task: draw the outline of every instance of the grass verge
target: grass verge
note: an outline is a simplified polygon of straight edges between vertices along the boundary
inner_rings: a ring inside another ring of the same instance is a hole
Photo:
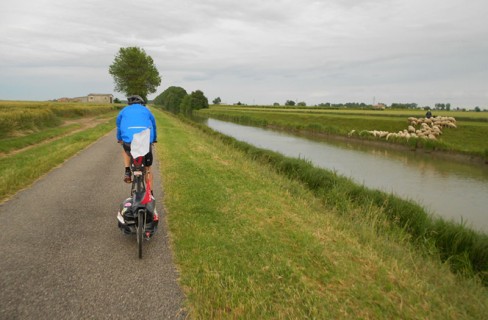
[[[15,150],[21,149],[29,146],[34,145],[46,140],[50,139],[55,138],[61,135],[66,134],[80,127],[80,124],[73,124],[68,126],[62,127],[51,128],[47,129],[27,135],[19,137],[0,139],[0,153],[9,153]]]
[[[21,189],[26,187],[50,170],[63,162],[67,159],[114,128],[114,119],[112,118],[97,126],[62,138],[48,143],[39,145],[19,153],[0,158],[0,201],[4,201],[8,197],[14,194]]]
[[[202,128],[198,129],[162,112],[155,111],[160,138],[156,152],[160,160],[165,192],[166,217],[181,277],[180,281],[188,298],[188,308],[193,318],[202,319],[214,318],[287,319],[317,318],[408,319],[478,319],[488,312],[487,290],[475,279],[454,276],[446,265],[412,245],[409,232],[394,223],[371,201],[366,206],[358,206],[343,192],[337,189],[330,191],[335,195],[326,201],[300,181],[278,174],[272,161],[262,161],[259,152],[250,148],[245,152],[238,150],[224,138]],[[338,180],[330,180],[330,188]]]

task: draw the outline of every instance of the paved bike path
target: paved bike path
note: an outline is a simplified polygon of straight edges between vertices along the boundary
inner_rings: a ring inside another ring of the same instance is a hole
[[[184,319],[186,315],[182,308],[184,297],[177,283],[177,275],[169,248],[162,204],[162,194],[157,157],[154,165],[157,207],[161,217],[158,233],[149,241],[144,243],[143,260],[138,259],[136,237],[123,235],[117,227],[116,213],[119,205],[129,194],[129,186],[123,182],[123,165],[120,146],[115,142],[115,133],[112,132],[46,175],[29,188],[20,192],[0,206],[0,319]]]

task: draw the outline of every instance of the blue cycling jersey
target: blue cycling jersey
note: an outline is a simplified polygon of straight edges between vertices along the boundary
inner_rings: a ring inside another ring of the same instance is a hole
[[[142,131],[149,128],[151,132],[150,141],[152,143],[157,140],[157,136],[155,119],[153,115],[148,108],[140,104],[134,104],[125,107],[120,111],[116,121],[117,129],[117,141],[123,141],[127,143],[132,143],[133,135]]]

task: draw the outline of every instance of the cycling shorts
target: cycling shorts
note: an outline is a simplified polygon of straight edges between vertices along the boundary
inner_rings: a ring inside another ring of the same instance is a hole
[[[144,165],[145,167],[149,167],[152,165],[153,161],[152,145],[150,145],[150,147],[149,151],[144,157]],[[123,148],[126,153],[130,156],[131,144],[129,143],[123,142]]]

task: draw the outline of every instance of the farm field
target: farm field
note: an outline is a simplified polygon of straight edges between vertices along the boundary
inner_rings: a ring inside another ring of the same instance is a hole
[[[48,171],[60,164],[66,159],[114,128],[116,115],[119,107],[115,105],[107,105],[72,103],[38,102],[22,102],[0,101],[0,202],[33,182]]]
[[[392,144],[406,146],[410,148],[420,148],[465,154],[488,159],[488,112],[434,111],[433,116],[455,117],[457,128],[443,128],[442,133],[435,140],[416,138],[392,138],[388,140],[374,136],[371,131],[383,131],[393,133],[406,130],[410,124],[408,120],[409,117],[423,118],[426,113],[422,110],[386,110],[382,111],[366,110],[336,110],[307,108],[301,109],[270,107],[264,108],[256,107],[222,106],[212,106],[208,109],[199,110],[198,115],[244,124],[281,129],[281,130],[307,132],[313,134],[323,134],[346,137],[357,140],[377,141],[387,146]]]

